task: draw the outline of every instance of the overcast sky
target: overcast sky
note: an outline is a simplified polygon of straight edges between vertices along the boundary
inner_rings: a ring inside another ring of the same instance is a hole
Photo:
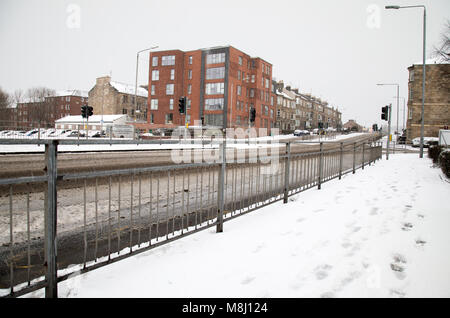
[[[191,50],[215,46],[231,45],[252,56],[260,57],[273,64],[273,76],[305,93],[311,93],[338,107],[343,112],[343,121],[353,119],[364,125],[381,124],[380,115],[382,105],[393,103],[394,123],[396,119],[396,86],[376,86],[377,83],[400,83],[400,96],[407,96],[408,65],[422,61],[422,31],[423,9],[384,10],[386,4],[410,5],[423,4],[427,6],[427,54],[437,44],[446,20],[450,18],[450,0],[396,1],[363,0],[270,1],[264,0],[148,0],[144,1],[132,0],[123,1],[103,0],[0,0],[0,87],[10,93],[17,89],[25,90],[34,86],[44,86],[55,89],[91,89],[97,77],[112,74],[113,80],[133,84],[135,80],[136,52],[157,44],[160,50],[172,49]],[[148,83],[148,51],[139,56],[139,85]],[[400,128],[402,124],[403,102],[400,98]]]

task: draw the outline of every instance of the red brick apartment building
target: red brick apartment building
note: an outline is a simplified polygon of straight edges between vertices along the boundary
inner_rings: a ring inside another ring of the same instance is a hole
[[[269,129],[274,126],[274,106],[271,102],[272,78],[272,64],[258,57],[251,57],[247,54],[231,46],[224,46],[187,51],[175,50],[152,52],[150,56],[148,108],[148,120],[149,128],[163,127],[170,128],[184,125],[186,121],[190,125],[194,125],[196,120],[204,119],[204,126],[217,127],[248,128],[250,108],[256,108],[256,117],[252,127],[258,128],[264,127]],[[187,96],[187,115],[180,114],[178,110],[178,101],[181,96]]]
[[[71,115],[81,115],[81,106],[88,103],[88,97],[87,92],[76,90],[65,90],[63,91],[58,91],[50,96],[35,98],[28,98],[23,102],[17,103],[15,114],[16,116],[15,128],[22,129],[36,128],[40,127],[45,128],[49,128],[54,127],[55,120]]]

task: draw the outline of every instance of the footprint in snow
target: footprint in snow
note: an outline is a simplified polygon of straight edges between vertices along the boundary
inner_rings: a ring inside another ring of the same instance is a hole
[[[323,264],[325,265],[321,265],[317,267],[316,267],[315,271],[315,275],[317,280],[322,280],[328,277],[328,273],[332,268],[332,266],[327,264]]]
[[[419,238],[415,240],[416,246],[419,247],[423,247],[427,242],[424,240],[420,238]]]
[[[241,285],[246,285],[252,282],[255,278],[256,277],[246,277],[245,279],[241,281]]]
[[[406,276],[405,270],[406,270],[405,266],[407,262],[406,263],[406,259],[403,255],[399,254],[394,254],[393,258],[393,262],[390,265],[391,269],[394,273],[398,279],[403,280]]]
[[[413,228],[413,224],[412,224],[408,222],[404,223],[403,222],[402,230],[405,231],[409,231]]]
[[[404,298],[406,295],[406,293],[402,291],[394,289],[391,289],[390,291],[390,295],[391,297],[395,297]]]

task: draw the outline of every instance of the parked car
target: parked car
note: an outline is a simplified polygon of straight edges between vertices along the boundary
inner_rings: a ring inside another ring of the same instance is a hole
[[[33,129],[25,133],[25,136],[31,136],[37,133],[38,131],[38,129]]]
[[[77,131],[71,131],[68,135],[67,133],[67,137],[85,137],[85,134],[80,132],[80,133]]]
[[[428,147],[431,145],[436,144],[438,144],[439,140],[437,137],[424,137],[424,142],[423,147],[427,148]],[[420,137],[419,137],[412,139],[412,146],[415,147],[419,147],[420,145]]]
[[[308,135],[310,134],[309,131],[305,130],[295,130],[294,132],[294,136],[299,136]]]

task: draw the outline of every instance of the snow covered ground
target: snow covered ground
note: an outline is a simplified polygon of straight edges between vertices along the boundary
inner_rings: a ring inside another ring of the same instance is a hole
[[[450,297],[450,255],[447,250],[450,243],[450,209],[447,201],[450,196],[450,183],[428,158],[419,159],[417,154],[396,154],[354,174],[346,174],[341,181],[336,179],[324,184],[321,190],[311,189],[290,198],[288,204],[279,202],[224,223],[224,233],[215,233],[214,227],[82,275],[75,276],[59,284],[60,297],[263,297]],[[25,297],[43,297],[44,291],[39,290]]]

